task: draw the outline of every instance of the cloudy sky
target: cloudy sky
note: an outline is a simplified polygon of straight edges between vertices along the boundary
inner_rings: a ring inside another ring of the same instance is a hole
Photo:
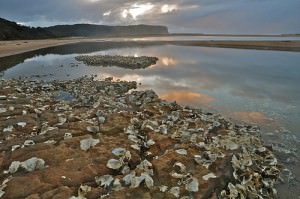
[[[0,0],[0,17],[15,21],[30,26],[46,26],[60,24],[89,23],[116,25],[141,24],[168,25],[170,32],[188,32],[211,33],[300,33],[300,0],[134,0],[136,1],[128,0]]]

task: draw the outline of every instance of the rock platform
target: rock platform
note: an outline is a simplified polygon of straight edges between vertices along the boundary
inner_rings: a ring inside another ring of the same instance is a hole
[[[89,76],[74,80],[45,82],[13,79],[0,81],[0,198],[48,199],[83,198],[154,198],[158,199],[173,198],[277,198],[274,184],[278,177],[280,168],[271,150],[263,145],[260,137],[259,128],[254,126],[237,125],[220,115],[206,112],[188,107],[183,107],[173,102],[162,101],[153,91],[135,91],[136,82],[114,81],[110,78],[98,82]],[[59,95],[61,91],[69,93],[73,98],[66,101]]]

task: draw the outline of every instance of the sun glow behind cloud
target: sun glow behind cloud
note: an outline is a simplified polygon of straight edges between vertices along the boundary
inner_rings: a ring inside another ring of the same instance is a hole
[[[161,60],[163,65],[165,66],[169,66],[177,64],[177,61],[175,59],[168,57],[162,57]]]
[[[179,8],[178,7],[176,4],[171,5],[167,4],[164,4],[161,8],[161,12],[163,13],[167,13],[175,11]]]
[[[111,13],[111,11],[106,11],[108,12],[104,12],[103,15],[104,16],[109,16]]]
[[[102,0],[88,0],[89,2],[94,3]]]
[[[123,18],[127,18],[130,15],[135,21],[137,18],[137,17],[145,14],[152,10],[154,7],[155,6],[151,3],[141,4],[134,3],[136,4],[131,5],[131,7],[127,9],[124,9],[121,14],[121,15]]]

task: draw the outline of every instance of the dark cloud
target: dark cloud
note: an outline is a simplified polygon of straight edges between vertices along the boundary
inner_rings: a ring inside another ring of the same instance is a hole
[[[0,1],[0,17],[2,17],[32,26],[45,26],[57,24],[74,23],[90,23],[119,25],[144,23],[147,24],[160,24],[169,26],[171,32],[193,32],[216,33],[294,33],[300,32],[300,26],[299,22],[300,16],[300,1],[296,0],[225,0],[150,0],[152,1],[138,0],[134,1],[128,0],[53,0],[12,0],[6,1]]]

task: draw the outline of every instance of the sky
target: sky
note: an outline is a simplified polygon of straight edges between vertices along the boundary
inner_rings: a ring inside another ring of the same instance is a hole
[[[134,0],[136,1],[128,0],[0,0],[0,17],[15,21],[22,24],[30,26],[48,26],[60,24],[91,23],[95,24],[116,25],[148,24],[155,25],[164,25],[168,26],[170,32],[177,33],[246,33],[256,34],[300,33],[300,0]]]

